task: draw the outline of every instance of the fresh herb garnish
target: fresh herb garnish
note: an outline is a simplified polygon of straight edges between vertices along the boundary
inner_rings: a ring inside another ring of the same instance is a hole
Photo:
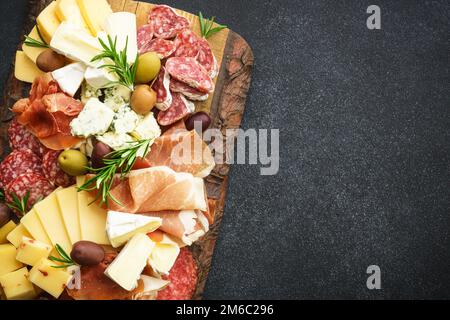
[[[120,179],[123,180],[127,174],[131,171],[138,157],[145,157],[150,150],[150,146],[153,140],[152,139],[129,142],[129,147],[114,151],[106,156],[103,160],[105,166],[99,169],[89,168],[89,170],[96,175],[87,181],[82,186],[78,188],[78,191],[91,191],[98,190],[97,197],[92,201],[94,202],[100,199],[100,205],[108,204],[109,198],[120,205],[122,204],[111,195],[110,191],[112,187],[116,174],[120,173]]]
[[[11,202],[7,202],[6,205],[11,209],[17,212],[21,217],[25,215],[28,211],[28,202],[30,195],[30,191],[27,191],[24,197],[22,198],[18,197],[16,193],[13,192],[11,195],[12,196],[12,200]]]
[[[110,71],[116,73],[119,79],[118,83],[123,85],[131,90],[134,90],[134,85],[138,63],[138,55],[136,55],[135,62],[130,66],[127,61],[128,36],[124,50],[117,52],[117,37],[113,40],[108,34],[108,45],[103,40],[99,38],[99,41],[103,49],[102,53],[96,56],[91,60],[92,62],[99,61],[104,59],[108,59],[113,63],[105,63],[98,68],[106,68]]]
[[[37,40],[33,38],[26,35],[25,38],[24,44],[31,47],[45,48],[49,48],[49,46],[44,39],[42,35],[38,26],[36,25],[37,32],[39,36],[40,40]]]
[[[201,33],[202,37],[206,39],[219,32],[222,30],[227,28],[227,26],[221,25],[216,26],[218,27],[214,27],[215,21],[215,17],[213,17],[209,19],[205,19],[203,16],[202,12],[199,12],[199,18]]]
[[[76,265],[74,261],[71,258],[59,244],[55,244],[57,245],[55,247],[57,251],[61,258],[59,258],[52,256],[49,257],[49,260],[56,262],[63,263],[63,265],[60,265],[52,266],[52,268],[66,268],[71,266]]]
[[[3,188],[0,188],[0,202],[3,202],[1,203],[5,202],[5,192]]]

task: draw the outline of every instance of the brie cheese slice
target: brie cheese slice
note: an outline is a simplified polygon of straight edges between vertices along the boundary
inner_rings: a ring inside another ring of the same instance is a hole
[[[161,274],[168,275],[174,264],[180,252],[180,248],[176,242],[171,239],[168,235],[164,233],[160,241],[155,241],[150,235],[150,237],[155,243],[155,247],[152,252],[148,260],[148,263],[152,269],[156,272]]]
[[[130,238],[139,233],[143,233],[145,234],[150,233],[156,230],[161,226],[162,222],[161,218],[152,217],[136,214],[125,213],[113,211],[108,211],[107,217],[106,230],[108,236],[113,247],[117,248],[125,244]]]
[[[53,78],[57,81],[62,91],[73,97],[76,93],[80,87],[84,79],[84,74],[86,70],[86,66],[82,63],[78,62],[79,63],[73,63],[61,68],[54,71],[52,73]]]
[[[137,30],[136,15],[132,13],[126,12],[116,12],[109,15],[105,20],[104,29],[112,39],[113,41],[117,38],[117,50],[121,51],[127,48],[127,60],[128,64],[132,65],[135,61],[136,57],[138,53],[137,38]]]

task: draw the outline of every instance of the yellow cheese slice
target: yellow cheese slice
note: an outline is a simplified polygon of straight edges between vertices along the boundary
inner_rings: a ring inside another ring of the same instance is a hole
[[[24,226],[34,239],[51,245],[51,241],[42,225],[42,224],[35,210],[33,209],[25,215],[21,220],[21,224]]]
[[[40,31],[47,43],[50,43],[53,35],[56,31],[59,25],[60,25],[60,21],[56,14],[57,2],[53,1],[41,12],[37,18],[37,23]]]
[[[45,73],[39,69],[34,62],[25,55],[23,51],[16,51],[15,68],[15,76],[18,80],[30,83],[32,83],[36,77],[40,76]]]
[[[78,210],[82,240],[91,241],[103,245],[110,245],[110,242],[107,236],[106,229],[107,211],[95,203],[90,204],[94,199],[86,192],[77,192],[78,200]],[[80,186],[84,183],[86,177],[77,177],[77,185]]]
[[[0,244],[7,243],[7,237],[16,227],[16,223],[15,225],[14,221],[10,220],[9,222],[4,225],[0,228]]]
[[[71,243],[64,224],[57,200],[55,192],[51,193],[48,197],[36,204],[34,208],[41,222],[53,245],[59,244],[66,252],[70,252],[72,247]]]
[[[10,243],[11,243],[17,248],[18,248],[22,241],[22,239],[23,237],[32,238],[31,234],[28,231],[23,225],[24,224],[19,224],[15,229],[8,234],[7,239]]]
[[[89,29],[82,15],[76,0],[57,0],[56,14],[60,21],[68,21],[77,25],[84,28]]]
[[[96,1],[88,0],[77,0],[78,5],[82,15],[90,30],[93,36],[97,36],[98,32],[103,30],[103,26],[106,19],[113,12],[110,6],[106,0],[94,0]]]
[[[37,58],[42,52],[46,50],[46,48],[42,48],[29,46],[23,43],[22,48],[22,49],[26,56],[35,63],[36,63]],[[28,36],[36,40],[41,41],[37,29],[36,25],[32,30]]]
[[[59,190],[56,193],[56,195],[62,217],[70,240],[72,245],[81,240],[81,233],[79,221],[78,210],[78,205],[77,190],[75,186],[73,186],[68,188]]]

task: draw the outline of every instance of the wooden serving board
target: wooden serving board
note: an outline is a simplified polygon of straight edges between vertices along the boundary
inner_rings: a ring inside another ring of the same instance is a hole
[[[246,97],[249,89],[253,64],[253,53],[246,41],[240,36],[229,29],[225,29],[208,39],[220,67],[219,76],[215,79],[216,85],[215,91],[206,102],[196,103],[196,111],[205,111],[210,113],[213,121],[212,127],[219,129],[224,133],[228,129],[235,129],[239,128],[244,112]],[[212,257],[222,218],[228,181],[229,165],[216,165],[216,167],[210,176],[206,178],[207,191],[210,199],[216,200],[216,220],[210,231],[203,239],[196,243],[191,247],[199,267],[199,279],[194,299],[201,299],[211,264]],[[2,123],[0,130],[0,155],[2,159],[9,153],[7,134],[8,123],[12,118],[12,114],[9,109],[19,99],[28,95],[31,86],[14,78],[14,58],[6,85],[0,115]],[[137,14],[138,27],[147,23],[148,14],[153,5],[148,3],[125,0],[108,0],[114,11],[127,11]],[[36,22],[36,16],[53,0],[29,0],[29,12],[25,22],[22,34],[28,34]],[[194,31],[200,34],[200,28],[197,16],[177,9],[179,14],[187,18],[192,24]],[[21,41],[18,50],[23,45]]]

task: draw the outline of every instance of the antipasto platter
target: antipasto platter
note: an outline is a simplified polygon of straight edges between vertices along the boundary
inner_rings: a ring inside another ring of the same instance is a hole
[[[203,292],[222,215],[227,183],[228,165],[216,163],[213,152],[202,139],[201,131],[210,128],[224,130],[238,128],[242,118],[253,65],[253,55],[247,43],[237,34],[201,14],[194,15],[170,7],[126,0],[41,0],[30,2],[30,13],[24,27],[24,38],[16,53],[11,75],[7,81],[1,113],[2,160],[0,164],[0,294],[3,299],[73,299],[78,300],[133,299],[149,300],[200,299]],[[193,154],[191,145],[200,147],[200,162]],[[193,122],[201,124],[194,129]]]

